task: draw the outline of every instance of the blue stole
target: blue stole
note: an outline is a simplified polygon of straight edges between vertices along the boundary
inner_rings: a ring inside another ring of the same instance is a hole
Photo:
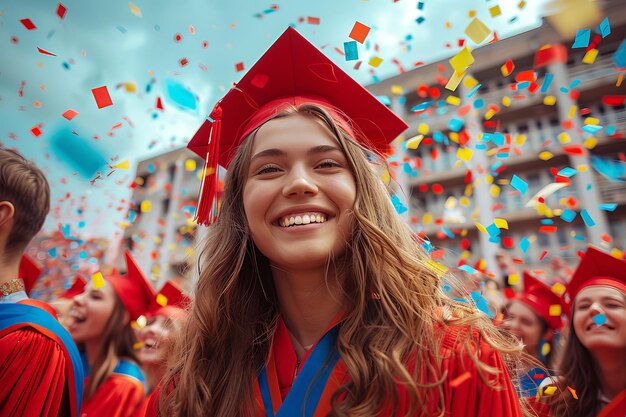
[[[76,346],[70,335],[52,315],[40,308],[29,305],[12,303],[0,304],[0,334],[10,327],[14,330],[30,326],[37,330],[42,329],[52,332],[55,338],[52,338],[50,334],[42,333],[56,341],[60,346],[66,357],[67,360],[66,367],[72,367],[71,373],[74,378],[74,395],[76,407],[76,416],[80,412],[83,390],[83,370],[80,355]]]
[[[336,346],[338,327],[337,325],[325,334],[323,338],[318,342],[305,363],[288,394],[276,414],[274,416],[271,394],[265,367],[258,373],[258,381],[264,406],[266,417],[289,417],[298,416],[313,417],[327,382],[340,356]]]
[[[135,363],[129,360],[120,358],[112,373],[114,374],[131,377],[131,378],[135,379],[142,384],[145,390],[147,390],[146,384],[146,380],[139,366]],[[90,366],[87,360],[87,356],[85,352],[82,352],[80,355],[85,376],[88,376],[90,373]]]

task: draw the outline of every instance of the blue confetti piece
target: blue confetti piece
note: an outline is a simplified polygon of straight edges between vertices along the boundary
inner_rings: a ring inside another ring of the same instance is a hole
[[[540,222],[541,224],[546,225],[553,225],[554,223],[555,222],[551,219],[541,219]]]
[[[443,226],[442,225],[442,229],[443,233],[449,238],[452,239],[454,239],[454,235],[447,227]]]
[[[528,184],[523,180],[521,178],[514,174],[510,182],[510,185],[521,193],[521,194],[525,194],[528,188]]]
[[[469,265],[465,264],[464,264],[460,266],[459,265],[459,269],[470,274],[477,274],[478,272],[479,271]]]
[[[494,318],[494,313],[490,310],[487,299],[478,292],[476,291],[472,291],[471,296],[477,308],[484,313],[490,318]]]
[[[381,95],[382,96],[376,96],[376,97],[380,102],[386,106],[390,106],[391,105],[391,101],[389,97]]]
[[[557,175],[569,178],[576,174],[577,174],[578,171],[576,169],[569,167],[565,167],[558,172]]]
[[[585,237],[580,235],[575,235],[573,236],[575,240],[581,241],[585,241]]]
[[[416,21],[418,24],[422,24],[425,20],[426,19],[422,16],[421,16],[417,18]]]
[[[558,90],[563,93],[568,93],[569,91],[569,89],[565,87],[562,87]]]
[[[65,238],[68,239],[71,237],[71,233],[70,226],[69,224],[63,224],[61,228],[62,233]],[[74,243],[73,241],[72,243]],[[71,248],[71,245],[70,246]]]
[[[146,169],[148,173],[154,173],[156,171],[156,167],[154,163],[149,163],[148,165],[147,163]]]
[[[574,211],[569,209],[565,209],[561,215],[560,218],[569,223],[573,221],[576,216],[577,213]]]
[[[346,58],[346,61],[349,61],[358,60],[359,56],[358,55],[358,50],[356,41],[347,41],[349,42],[344,42],[344,50]]]
[[[622,41],[622,42],[616,51],[613,55],[613,60],[617,68],[622,68],[626,67],[626,39]]]
[[[441,131],[435,131],[433,134],[433,138],[436,142],[441,143],[443,143],[445,136]]]
[[[522,81],[524,82],[519,82],[517,85],[518,90],[521,90],[525,89],[529,87],[531,83],[528,81]]]
[[[476,144],[475,148],[478,150],[486,150],[487,148],[486,144],[482,143],[477,143],[479,144]]]
[[[569,89],[574,89],[580,85],[581,81],[577,79],[574,79],[570,84]]]
[[[501,231],[495,224],[496,223],[493,223],[486,227],[486,230],[491,237],[496,237],[500,235]]]
[[[616,131],[616,127],[612,125],[608,125],[606,129],[606,133],[609,137],[610,136],[614,135]]]
[[[57,249],[55,248],[51,248],[48,252],[48,254],[51,256],[49,257],[55,258],[57,254]]]
[[[425,110],[431,106],[434,102],[435,101],[428,101],[424,102],[412,107],[410,110],[412,112],[416,112]]]
[[[64,163],[68,165],[86,179],[92,179],[97,173],[106,170],[106,159],[103,154],[92,141],[75,133],[71,124],[64,124],[51,135],[49,142],[50,147],[53,153]]]
[[[550,73],[546,73],[540,91],[545,94],[548,90],[554,77],[554,75]]]
[[[392,195],[391,198],[392,203],[395,209],[398,214],[402,214],[404,213],[408,210],[406,206],[404,206],[400,199],[397,195]]]
[[[453,118],[449,121],[448,128],[451,130],[455,132],[459,132],[463,126],[464,125],[464,121],[462,119],[458,118]]]
[[[127,33],[127,29],[124,27],[120,25],[119,25],[115,27],[117,28],[117,29],[120,33],[125,34]]]
[[[593,319],[594,323],[598,326],[600,326],[604,325],[607,321],[607,320],[604,314],[598,314],[593,317]]]
[[[466,98],[471,98],[478,90],[482,85],[483,84],[478,84],[471,90],[470,91],[466,96]]]
[[[593,156],[590,157],[592,166],[597,172],[601,174],[606,178],[612,181],[618,182],[622,182],[626,181],[626,163],[622,161],[602,158],[603,157]]]
[[[398,98],[398,102],[401,106],[402,105],[406,104],[406,96],[401,96]]]
[[[580,214],[583,220],[587,227],[591,227],[595,226],[595,223],[589,214],[584,208],[583,210],[581,210]]]
[[[422,244],[423,249],[427,252],[430,253],[432,252],[433,248],[433,246],[431,242],[427,240],[425,240]]]
[[[87,259],[87,255],[86,251],[82,250],[84,251],[80,251],[79,255],[80,259]]]
[[[589,29],[579,29],[576,34],[575,36],[575,40],[572,46],[572,48],[586,48],[589,44],[591,32]]]
[[[617,203],[603,203],[605,204],[600,204],[598,207],[599,210],[607,211],[614,212],[617,206]]]
[[[476,109],[481,109],[483,106],[484,108],[484,100],[481,98],[477,98],[473,103],[473,107]]]
[[[418,10],[423,10],[424,8],[424,2],[420,2],[422,1],[418,2],[417,7]]]
[[[182,110],[197,111],[198,109],[198,102],[197,98],[192,91],[178,82],[172,79],[166,79],[166,97],[178,107]]]
[[[506,138],[505,137],[501,132],[495,132],[495,133],[493,136],[493,141],[496,145],[500,146],[504,146]]]
[[[603,129],[603,127],[599,125],[583,125],[581,129],[586,132],[592,134],[594,134]]]
[[[80,221],[78,224],[78,228],[82,229],[82,227],[83,229],[86,225],[85,221]]]
[[[519,247],[522,251],[525,255],[526,254],[530,244],[530,241],[525,237],[524,237],[520,240],[519,245]]]
[[[605,17],[598,27],[596,28],[596,32],[600,34],[601,34],[602,38],[604,38],[610,34],[611,30],[609,21],[608,17]]]

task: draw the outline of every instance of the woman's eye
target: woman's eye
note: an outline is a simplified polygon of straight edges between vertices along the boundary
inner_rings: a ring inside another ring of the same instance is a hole
[[[333,160],[325,160],[321,162],[318,165],[319,168],[333,168],[342,166],[340,164]]]
[[[586,304],[582,304],[577,307],[578,310],[585,310],[590,307]]]
[[[279,171],[279,169],[277,166],[273,165],[265,165],[256,171],[256,175],[266,174],[270,173],[274,173]]]

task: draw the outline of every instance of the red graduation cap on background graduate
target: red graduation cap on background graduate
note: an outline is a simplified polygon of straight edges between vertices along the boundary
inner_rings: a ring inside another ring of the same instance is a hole
[[[409,126],[392,112],[368,91],[355,81],[294,29],[289,27],[272,45],[250,70],[243,77],[215,106],[208,119],[203,124],[188,144],[188,148],[206,160],[205,170],[196,220],[202,224],[210,224],[217,216],[218,165],[227,167],[242,139],[287,106],[308,103],[318,104],[330,112],[344,130],[351,134],[359,133],[355,138],[370,149],[382,152],[388,151],[390,142]]]
[[[105,277],[106,281],[111,284],[126,309],[130,314],[131,320],[135,320],[148,310],[155,295],[152,287],[138,266],[127,249],[125,255],[127,270],[127,275],[113,275]]]
[[[35,260],[28,255],[24,254],[20,262],[18,275],[23,281],[26,294],[29,296],[36,282],[42,274],[43,270]]]
[[[86,280],[80,275],[76,275],[75,279],[71,287],[69,288],[60,295],[59,298],[64,299],[71,299],[77,295],[81,294],[83,292],[86,285]]]
[[[572,303],[577,295],[583,288],[590,286],[607,286],[615,288],[626,294],[626,261],[618,259],[600,250],[590,246],[581,260],[568,285],[568,291],[571,298]]]
[[[524,288],[522,292],[516,295],[514,299],[522,302],[527,305],[548,324],[551,329],[556,330],[562,329],[564,325],[561,314],[562,312],[569,316],[569,309],[564,299],[553,291],[550,287],[531,275],[527,271],[523,271],[523,282]],[[551,307],[559,305],[561,311],[551,314]]]
[[[186,295],[182,291],[177,285],[170,281],[167,281],[155,296],[152,303],[148,314],[151,316],[163,315],[164,316],[177,318],[182,316],[192,300]]]

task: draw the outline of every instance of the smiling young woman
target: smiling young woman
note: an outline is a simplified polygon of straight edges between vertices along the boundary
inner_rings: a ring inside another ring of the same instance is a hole
[[[180,416],[361,416],[448,415],[454,417],[491,414],[516,417],[522,414],[504,359],[514,361],[522,354],[519,344],[469,305],[456,302],[445,296],[438,275],[407,225],[397,216],[377,169],[384,163],[381,154],[406,125],[290,27],[243,78],[220,102],[189,145],[208,158],[199,211],[199,222],[211,223],[199,260],[200,272],[193,302],[159,398],[154,397],[147,415]],[[217,163],[228,168],[219,207],[217,203]]]

